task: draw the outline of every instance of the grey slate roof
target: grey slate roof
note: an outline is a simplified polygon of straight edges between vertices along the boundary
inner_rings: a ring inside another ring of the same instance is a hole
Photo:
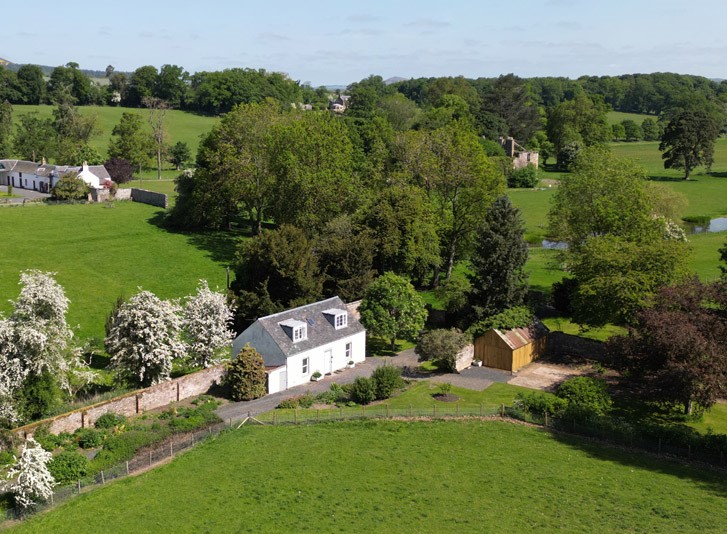
[[[366,330],[352,314],[348,313],[348,326],[335,330],[332,316],[324,314],[324,310],[337,309],[346,310],[346,305],[338,296],[326,300],[303,306],[276,314],[260,318],[257,321],[269,334],[284,354],[290,356],[345,338]],[[307,339],[294,343],[280,323],[293,320],[307,323]]]

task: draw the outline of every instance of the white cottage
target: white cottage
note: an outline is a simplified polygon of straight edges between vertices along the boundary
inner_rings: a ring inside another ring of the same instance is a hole
[[[268,372],[268,393],[273,393],[309,382],[314,373],[329,374],[345,367],[351,362],[356,363],[365,361],[365,330],[354,315],[349,312],[344,302],[338,296],[258,319],[233,341],[233,358],[237,355],[247,343],[256,349],[263,357]]]

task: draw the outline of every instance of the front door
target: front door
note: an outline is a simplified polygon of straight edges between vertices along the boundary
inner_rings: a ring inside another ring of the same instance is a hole
[[[332,349],[329,349],[324,352],[324,366],[327,370],[327,373],[332,373],[333,371],[333,362]]]

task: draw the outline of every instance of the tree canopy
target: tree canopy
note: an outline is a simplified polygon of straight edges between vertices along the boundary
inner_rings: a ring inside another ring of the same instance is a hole
[[[704,165],[709,169],[713,163],[714,145],[720,132],[721,118],[703,110],[686,110],[676,115],[667,125],[662,136],[659,148],[663,153],[664,167],[684,170],[684,179],[688,180],[691,172],[696,166]]]

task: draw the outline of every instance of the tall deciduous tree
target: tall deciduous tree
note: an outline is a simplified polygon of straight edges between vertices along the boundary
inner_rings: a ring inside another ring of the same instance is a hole
[[[3,154],[5,158],[12,153],[12,129],[13,125],[12,120],[12,105],[6,101],[4,102],[0,101],[0,154]]]
[[[166,101],[156,97],[144,97],[142,100],[143,105],[148,108],[149,113],[148,117],[148,121],[152,131],[152,138],[154,142],[154,151],[156,155],[157,169],[157,178],[161,180],[162,163],[164,155],[166,151],[166,139],[167,135],[164,122],[169,105]]]
[[[468,299],[474,313],[473,321],[502,312],[506,309],[522,305],[527,292],[527,276],[523,269],[528,257],[527,245],[524,239],[524,227],[519,209],[513,207],[508,197],[504,195],[497,199],[487,212],[483,225],[477,233],[474,252],[470,260],[472,272],[470,279],[471,288]]]
[[[224,294],[210,290],[206,281],[202,280],[198,286],[196,294],[187,298],[183,309],[182,328],[188,349],[188,355],[193,364],[204,367],[218,364],[227,355],[234,333],[230,327],[233,317],[233,313],[227,302]]]
[[[558,166],[562,168],[567,168],[571,161],[571,153],[574,147],[582,148],[607,143],[610,139],[612,133],[606,119],[606,107],[601,103],[596,103],[584,93],[579,93],[574,99],[563,102],[550,109],[548,113],[547,128],[548,137],[555,147]]]
[[[423,190],[417,186],[393,185],[381,191],[360,213],[361,222],[370,229],[376,242],[374,265],[380,274],[389,271],[409,277],[422,284],[441,263],[436,218],[432,206]]]
[[[720,118],[704,110],[687,110],[676,115],[665,128],[659,148],[663,153],[664,167],[684,170],[684,179],[688,180],[691,172],[696,166],[704,165],[708,168],[712,166],[715,142],[720,132]]]
[[[38,65],[22,65],[18,70],[17,74],[19,90],[24,104],[33,105],[37,105],[43,102],[46,88],[46,84],[42,70]]]
[[[150,137],[143,129],[143,124],[141,116],[135,113],[123,112],[120,121],[112,130],[112,136],[108,150],[109,157],[115,157],[122,158],[130,162],[140,171],[142,166],[148,161],[150,149],[152,145],[152,141]]]
[[[561,177],[561,184],[555,193],[548,216],[550,231],[553,236],[568,243],[569,247],[576,248],[591,237],[610,235],[626,237],[632,240],[640,239],[652,234],[655,229],[653,210],[645,190],[645,170],[633,161],[615,157],[607,148],[593,147],[582,152],[574,164],[572,172]]]
[[[256,237],[243,243],[238,250],[234,266],[235,278],[232,287],[238,297],[238,316],[247,321],[252,321],[259,317],[315,301],[321,296],[323,280],[319,270],[318,261],[313,249],[313,245],[302,230],[289,225],[283,225],[275,230],[264,230]]]
[[[130,383],[145,386],[156,384],[169,379],[173,360],[184,355],[184,346],[180,339],[181,321],[178,316],[179,306],[173,303],[161,300],[149,291],[141,291],[122,304],[111,319],[109,333],[104,342],[107,352],[112,356],[111,365]]]
[[[355,186],[352,164],[352,147],[345,123],[328,114],[314,113],[299,113],[294,115],[294,119],[274,127],[272,142],[271,170],[276,177],[273,192],[273,201],[270,212],[276,222],[292,224],[306,231],[307,235],[313,235],[321,230],[326,223],[341,213],[350,212],[354,204]]]
[[[628,336],[621,336],[610,339],[608,345],[609,351],[617,365],[642,384],[641,391],[649,398],[660,401],[683,404],[685,413],[691,413],[694,402],[705,408],[711,407],[718,399],[727,396],[727,285],[723,282],[705,285],[695,278],[676,286],[662,289],[656,296],[653,306],[639,313],[635,327]]]
[[[442,268],[446,269],[446,277],[450,277],[456,260],[467,256],[472,243],[472,239],[486,209],[504,190],[504,178],[487,157],[477,137],[467,123],[456,121],[445,127],[431,132],[420,131],[407,133],[403,140],[403,166],[410,175],[413,182],[421,186],[429,197],[439,221],[438,230],[442,262],[435,270],[434,285],[438,285]]]
[[[176,170],[180,170],[182,165],[190,161],[191,157],[191,152],[189,146],[184,142],[179,141],[169,148],[169,161],[175,166]]]
[[[426,323],[427,313],[425,305],[421,297],[407,280],[393,273],[387,272],[372,283],[367,290],[359,306],[360,320],[370,334],[381,338],[390,340],[391,349],[394,350],[397,337],[414,341]]]
[[[130,162],[122,158],[117,157],[113,157],[104,162],[104,166],[107,170],[112,180],[118,184],[128,183],[133,177],[133,167]]]
[[[46,118],[42,118],[36,113],[30,113],[20,116],[19,122],[16,125],[16,130],[13,142],[13,150],[16,157],[23,159],[33,161],[40,161],[42,157],[50,158],[55,150],[55,134],[51,120]]]
[[[224,116],[219,123],[202,141],[197,156],[197,167],[190,193],[197,199],[190,206],[191,210],[202,209],[205,213],[196,219],[207,220],[210,227],[225,227],[239,212],[241,203],[255,234],[260,233],[264,219],[270,216],[269,212],[273,204],[276,175],[271,168],[272,129],[286,118],[273,101],[267,101],[261,104],[247,104],[238,106]]]
[[[482,95],[482,110],[502,118],[507,125],[507,134],[513,137],[523,144],[527,142],[537,130],[541,128],[542,119],[535,101],[528,88],[526,81],[513,74],[501,75],[496,81],[494,81],[490,89]]]

